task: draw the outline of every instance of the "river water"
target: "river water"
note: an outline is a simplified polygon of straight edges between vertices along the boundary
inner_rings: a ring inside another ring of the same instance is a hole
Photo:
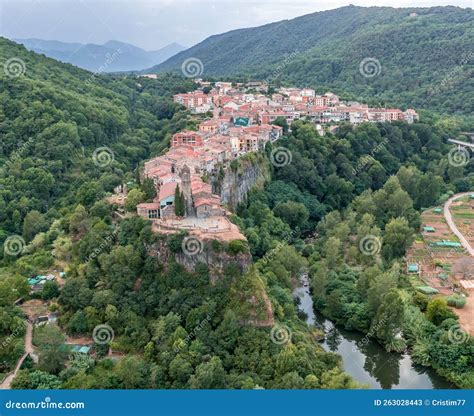
[[[314,311],[307,275],[302,275],[300,280],[303,286],[294,289],[293,295],[300,299],[299,309],[305,312],[307,316],[306,322],[324,330],[326,338],[321,344],[324,349],[339,354],[342,358],[345,372],[349,374],[356,380],[374,389],[442,389],[455,388],[455,386],[435,373],[433,369],[414,364],[409,354],[389,353],[375,341],[358,332],[348,331],[336,326],[329,320]]]

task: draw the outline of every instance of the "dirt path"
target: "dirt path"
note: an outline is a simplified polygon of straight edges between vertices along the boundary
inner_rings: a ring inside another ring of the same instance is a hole
[[[27,325],[25,339],[25,352],[19,360],[16,366],[14,371],[8,375],[0,385],[0,389],[10,389],[11,383],[16,376],[28,354],[33,353],[34,349],[32,343],[32,336],[33,328],[31,323],[27,321],[26,324]]]
[[[453,233],[458,237],[463,247],[467,250],[470,255],[474,257],[474,249],[470,245],[468,241],[464,236],[458,229],[454,222],[450,209],[452,202],[460,198],[471,194],[473,192],[469,192],[465,193],[461,193],[453,196],[445,203],[444,208],[444,215],[448,225]]]

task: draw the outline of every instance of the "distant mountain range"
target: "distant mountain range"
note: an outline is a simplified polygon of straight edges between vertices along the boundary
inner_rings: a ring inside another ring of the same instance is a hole
[[[288,85],[313,87],[322,93],[329,89],[350,99],[360,99],[375,105],[382,104],[434,109],[441,112],[472,114],[474,110],[474,66],[474,13],[472,9],[453,7],[408,8],[370,7],[347,6],[338,9],[315,13],[258,27],[235,30],[210,37],[149,70],[151,72],[181,71],[181,66],[187,59],[196,58],[202,61],[202,77],[237,77],[249,79],[266,79],[274,83],[284,83]]]
[[[174,42],[158,50],[152,51],[146,51],[133,45],[117,41],[112,40],[102,45],[92,44],[70,43],[52,40],[30,39],[14,39],[16,43],[21,43],[28,49],[66,63],[70,63],[81,68],[96,72],[139,71],[161,63],[177,53],[182,51],[187,48]]]

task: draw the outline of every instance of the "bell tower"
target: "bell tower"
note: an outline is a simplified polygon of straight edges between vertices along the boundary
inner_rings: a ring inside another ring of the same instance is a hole
[[[194,215],[194,210],[192,196],[191,179],[191,175],[189,167],[185,164],[182,168],[180,172],[181,185],[182,191],[184,197],[185,203],[186,216],[190,216]]]

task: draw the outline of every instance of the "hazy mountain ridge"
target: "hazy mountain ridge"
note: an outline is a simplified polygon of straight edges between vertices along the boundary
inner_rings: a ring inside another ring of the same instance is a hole
[[[16,39],[15,41],[24,45],[28,49],[66,63],[70,63],[79,67],[85,69],[95,72],[99,71],[104,72],[135,71],[139,71],[162,62],[179,52],[185,49],[185,47],[176,43],[170,44],[160,49],[152,51],[146,51],[140,48],[130,44],[113,40],[109,41],[103,45],[91,44],[71,43],[52,40],[43,40],[42,39]]]

